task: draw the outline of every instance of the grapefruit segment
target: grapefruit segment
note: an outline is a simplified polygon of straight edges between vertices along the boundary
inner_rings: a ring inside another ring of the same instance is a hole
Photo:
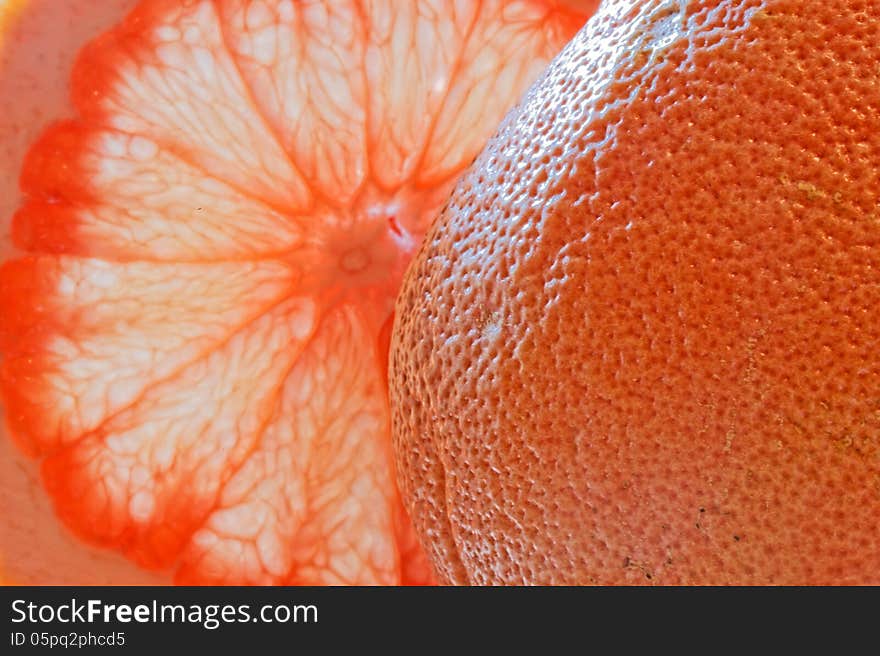
[[[559,44],[567,42],[583,24],[584,16],[582,12],[563,10],[552,4],[501,1],[492,3],[472,18],[468,31],[481,35],[480,39],[468,38],[468,33],[461,38],[456,65],[456,83],[443,90],[442,100],[430,115],[435,117],[427,132],[431,141],[426,141],[422,158],[418,163],[417,179],[421,185],[430,186],[442,181],[460,169],[461,162],[470,162],[477,156],[482,144],[467,137],[472,132],[491,134],[497,128],[498,116],[494,103],[512,107],[521,93],[520,81],[536,79],[549,60],[558,52]],[[519,56],[524,52],[534,53],[532,57]]]
[[[185,583],[424,583],[433,580],[392,479],[385,365],[391,306],[404,267],[453,183],[517,95],[584,19],[537,3],[337,3],[146,0],[116,28],[82,50],[71,84],[78,117],[53,125],[35,145],[25,163],[21,184],[27,196],[13,223],[16,245],[32,254],[0,267],[1,350],[0,386],[16,440],[42,459],[43,482],[64,522],[87,542],[118,550],[145,567],[172,572]]]
[[[244,190],[248,190],[289,211],[305,209],[311,198],[308,186],[281,148],[270,126],[252,100],[251,93],[226,47],[214,1],[206,0],[182,3],[177,0],[151,0],[142,3],[120,26],[84,48],[74,69],[71,82],[74,105],[87,122],[150,138],[167,150],[195,164],[211,176]]]
[[[456,82],[461,60],[461,50],[480,14],[477,5],[460,3],[445,11],[437,2],[410,3],[396,11],[377,11],[368,17],[368,46],[366,50],[365,75],[370,89],[384,88],[384,93],[370,93],[367,99],[369,143],[377,145],[371,151],[371,168],[380,185],[391,188],[402,178],[411,176],[425,155],[438,112],[443,106],[451,83]],[[482,6],[488,16],[496,12],[494,3]],[[411,108],[400,121],[397,116],[402,105]],[[413,51],[419,52],[419,57],[408,56]],[[448,44],[448,47],[437,48],[437,43]]]
[[[145,389],[174,375],[177,371],[212,351],[291,292],[291,268],[279,262],[196,264],[114,263],[93,259],[41,256],[8,263],[0,269],[0,290],[4,295],[5,320],[0,327],[0,346],[4,353],[2,389],[16,411],[8,416],[14,432],[29,435],[30,446],[41,453],[74,441],[138,399]]]
[[[214,261],[278,254],[301,244],[305,228],[302,217],[279,213],[264,201],[205,174],[204,170],[187,162],[147,137],[101,128],[94,128],[77,121],[66,121],[50,127],[28,153],[21,186],[29,198],[13,219],[14,239],[23,248],[44,252],[86,255],[115,260]]]
[[[94,541],[121,548],[138,561],[153,568],[171,565],[186,540],[214,506],[221,488],[251,453],[272,416],[279,388],[315,327],[315,302],[293,297],[248,324],[214,352],[146,391],[140,399],[74,444],[54,453],[43,464],[46,487],[55,499],[59,514],[71,525]]]
[[[245,1],[218,2],[224,18],[226,42],[261,112],[275,132],[280,143],[314,190],[330,203],[344,205],[351,201],[367,175],[365,120],[366,81],[361,70],[364,53],[364,36],[360,18],[361,6],[356,2],[309,3]]]
[[[398,576],[400,556],[395,541],[394,518],[397,499],[389,467],[390,445],[387,435],[388,416],[382,389],[384,384],[371,352],[374,339],[361,317],[352,308],[342,308],[326,316],[316,334],[279,391],[272,418],[267,422],[262,438],[246,462],[225,485],[216,508],[185,552],[181,580],[213,578],[217,583],[231,582],[301,584],[328,583],[394,583]],[[237,563],[231,573],[229,563]]]

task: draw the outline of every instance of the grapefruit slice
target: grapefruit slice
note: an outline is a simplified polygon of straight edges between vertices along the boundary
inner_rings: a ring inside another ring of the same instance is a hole
[[[147,569],[172,572],[177,583],[428,583],[432,576],[412,534],[393,481],[383,353],[393,301],[404,267],[459,172],[473,159],[505,111],[585,19],[583,13],[543,2],[386,3],[201,0],[145,0],[119,25],[84,48],[70,80],[75,116],[49,127],[27,155],[20,181],[26,198],[12,220],[13,241],[27,254],[0,267],[0,349],[4,353],[0,382],[10,433],[24,450],[42,460],[42,479],[61,520],[86,542],[117,550]]]

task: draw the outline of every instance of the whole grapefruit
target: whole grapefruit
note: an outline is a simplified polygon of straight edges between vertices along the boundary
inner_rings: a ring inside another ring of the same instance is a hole
[[[353,0],[0,0],[0,267],[0,577],[20,583],[353,584],[431,583],[434,579],[401,504],[394,480],[386,383],[387,329],[404,267],[459,175],[491,136],[502,116],[590,15],[595,0],[361,2]]]
[[[404,279],[391,344],[390,381],[394,443],[403,499],[441,579],[450,583],[880,584],[880,126],[880,3],[870,0],[609,0],[533,86],[459,183]]]

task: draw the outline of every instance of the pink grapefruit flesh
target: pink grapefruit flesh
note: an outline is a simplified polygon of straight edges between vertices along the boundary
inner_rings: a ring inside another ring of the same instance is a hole
[[[523,90],[584,20],[583,13],[547,2],[372,3],[217,0],[144,0],[119,24],[82,48],[70,79],[73,114],[47,128],[27,153],[20,178],[24,197],[11,222],[12,242],[23,253],[0,267],[0,349],[4,355],[0,381],[9,434],[20,448],[41,462],[42,483],[61,522],[84,542],[119,552],[144,569],[170,574],[180,583],[305,584],[425,583],[433,580],[393,484],[384,368],[390,312],[403,270],[452,185]]]

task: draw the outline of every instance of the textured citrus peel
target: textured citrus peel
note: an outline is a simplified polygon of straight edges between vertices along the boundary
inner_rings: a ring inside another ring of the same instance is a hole
[[[397,304],[390,373],[394,434],[403,497],[443,581],[465,583],[876,583],[880,574],[880,359],[880,230],[876,218],[880,188],[880,87],[876,84],[878,4],[855,1],[791,2],[785,0],[689,2],[609,0],[525,96],[461,180],[409,271]]]

